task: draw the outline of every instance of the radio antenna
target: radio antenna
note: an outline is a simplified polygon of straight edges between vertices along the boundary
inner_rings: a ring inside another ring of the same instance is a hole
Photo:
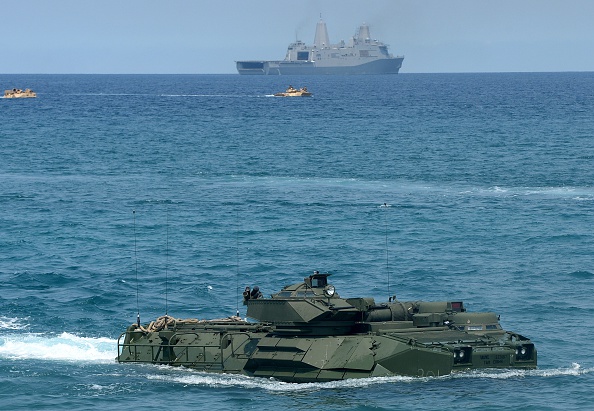
[[[389,300],[391,301],[390,290],[390,278],[389,259],[388,238],[388,231],[387,216],[386,214],[384,215],[385,225],[385,237],[386,255],[386,259],[387,281],[387,288]],[[387,208],[390,206],[386,204],[388,203],[384,203],[381,207],[385,208],[385,213],[388,213],[387,212]]]
[[[136,291],[137,313],[137,324],[139,328],[140,326],[139,302],[139,290],[138,271],[137,267],[138,263],[137,256],[137,244],[136,235],[135,210],[133,210],[134,222],[133,227],[134,225],[134,244],[135,264],[136,286]]]
[[[168,245],[169,233],[168,212],[168,205],[167,203],[166,214],[166,266],[166,270],[165,275],[166,273],[165,290],[165,303],[166,307],[165,314],[167,317],[168,313],[168,270],[169,258]]]
[[[236,235],[236,316],[239,317],[239,223],[240,225],[239,217],[239,213],[240,212],[236,211],[236,222],[237,226]]]

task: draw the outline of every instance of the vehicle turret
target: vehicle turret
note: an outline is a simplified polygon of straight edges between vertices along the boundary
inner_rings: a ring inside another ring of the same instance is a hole
[[[327,281],[330,274],[315,272],[311,275],[305,278],[303,282],[284,287],[280,292],[272,294],[270,298],[263,298],[257,287],[259,297],[254,297],[254,293],[247,286],[244,295],[244,303],[247,307],[247,316],[258,321],[274,325],[277,333],[295,334],[332,335],[368,332],[380,327],[377,323],[391,323],[381,325],[382,329],[390,328],[427,327],[454,327],[459,330],[476,331],[494,331],[501,330],[497,315],[493,313],[467,313],[462,301],[448,301],[432,302],[414,301],[402,302],[395,299],[378,305],[372,297],[352,298],[341,298],[333,285]]]

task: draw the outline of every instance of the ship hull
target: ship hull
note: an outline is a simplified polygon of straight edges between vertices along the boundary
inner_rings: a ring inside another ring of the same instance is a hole
[[[403,57],[397,57],[388,59],[380,59],[365,63],[354,65],[319,65],[314,62],[304,61],[237,61],[236,64],[239,75],[356,75],[379,74],[398,74],[403,62]]]

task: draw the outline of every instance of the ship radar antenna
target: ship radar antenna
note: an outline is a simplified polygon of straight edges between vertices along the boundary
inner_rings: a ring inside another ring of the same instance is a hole
[[[133,210],[133,214],[134,240],[134,245],[135,265],[136,287],[136,291],[137,313],[137,323],[138,327],[140,327],[140,323],[139,302],[139,289],[138,272],[137,265],[138,267],[137,252],[137,244],[136,233],[135,210]]]

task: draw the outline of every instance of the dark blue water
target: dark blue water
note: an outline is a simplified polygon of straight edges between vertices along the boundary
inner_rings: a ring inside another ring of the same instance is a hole
[[[584,410],[594,404],[594,256],[594,73],[448,74],[348,77],[242,77],[235,75],[188,76],[2,75],[1,86],[35,89],[39,98],[0,101],[0,409],[132,409],[140,406],[161,409],[210,409],[443,410]],[[540,352],[537,371],[480,371],[438,378],[382,378],[302,385],[164,367],[115,364],[117,338],[140,312],[144,323],[166,313],[179,318],[213,318],[246,312],[238,302],[238,291],[255,283],[268,295],[316,270],[327,271],[341,296],[370,296],[384,302],[391,293],[403,300],[460,299],[472,310],[498,312],[503,326],[532,338]],[[313,98],[287,99],[269,97],[289,84],[309,87]]]

